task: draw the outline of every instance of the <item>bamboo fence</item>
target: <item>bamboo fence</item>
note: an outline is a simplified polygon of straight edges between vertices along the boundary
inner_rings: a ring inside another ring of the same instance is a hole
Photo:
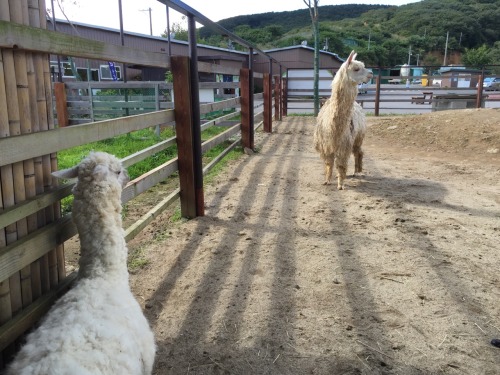
[[[54,125],[51,106],[51,97],[50,74],[47,54],[2,48],[0,56],[0,137],[5,138],[53,129]],[[27,266],[0,283],[0,325],[9,320],[17,313],[54,287],[65,277],[63,245],[60,245],[37,261]],[[51,172],[57,169],[56,155],[52,154],[29,159],[0,167],[1,189],[0,208],[8,208],[21,203],[51,188],[52,184]],[[0,20],[40,28],[46,28],[45,7],[45,0],[0,0]],[[4,247],[22,238],[57,219],[60,215],[59,204],[54,204],[46,208],[28,216],[0,230],[0,247]],[[9,353],[6,349],[4,356]]]

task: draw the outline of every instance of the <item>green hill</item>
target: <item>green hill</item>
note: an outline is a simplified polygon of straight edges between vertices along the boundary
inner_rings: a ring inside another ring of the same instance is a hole
[[[309,11],[304,4],[304,9],[294,10],[296,11],[272,12],[249,15],[237,16],[221,20],[217,23],[231,32],[235,31],[240,25],[246,25],[253,29],[257,29],[272,25],[278,26],[282,28],[283,32],[287,32],[295,28],[308,27],[311,23]],[[336,21],[348,18],[357,18],[368,11],[376,9],[385,9],[390,7],[386,5],[373,5],[351,4],[353,5],[320,6],[319,9],[322,20]],[[200,37],[206,38],[213,35],[210,29],[204,27],[200,29]]]
[[[390,66],[406,62],[411,48],[411,64],[415,64],[418,58],[420,64],[437,65],[441,63],[448,33],[448,52],[452,63],[459,63],[463,53],[483,47],[489,55],[488,64],[500,64],[500,0],[423,0],[416,3],[400,6],[372,5],[362,5],[356,4],[319,7],[321,50],[328,45],[328,50],[345,57],[353,47],[363,56],[364,61],[371,65]],[[313,41],[309,11],[304,4],[304,9],[286,12],[275,12],[233,17],[217,22],[230,31],[264,49],[277,48],[300,44],[304,39],[313,47]],[[206,27],[199,30],[200,42],[227,47],[228,41],[217,35],[213,35]]]

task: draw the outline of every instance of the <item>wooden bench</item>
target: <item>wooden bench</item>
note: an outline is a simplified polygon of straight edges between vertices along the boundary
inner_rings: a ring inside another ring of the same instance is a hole
[[[412,96],[412,98],[411,103],[420,104],[425,104],[426,100],[429,104],[432,102],[433,92],[422,92],[423,95],[421,96]]]

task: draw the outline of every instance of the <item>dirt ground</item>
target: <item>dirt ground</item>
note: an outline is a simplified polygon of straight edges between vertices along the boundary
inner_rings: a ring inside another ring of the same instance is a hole
[[[150,263],[131,276],[131,285],[155,332],[158,348],[154,374],[402,374],[441,374],[500,375],[500,349],[490,345],[491,338],[500,338],[500,115],[499,109],[448,111],[416,116],[368,118],[370,124],[365,141],[365,176],[348,178],[345,191],[336,191],[336,185],[323,186],[323,165],[312,147],[313,118],[293,117],[274,123],[273,134],[256,134],[257,152],[233,162],[205,191],[206,216],[172,224],[165,213],[129,244],[131,252],[139,249]]]

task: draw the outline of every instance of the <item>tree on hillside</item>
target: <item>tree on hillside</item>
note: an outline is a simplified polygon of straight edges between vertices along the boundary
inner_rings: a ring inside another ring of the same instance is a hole
[[[497,41],[492,48],[489,53],[489,55],[493,64],[499,64],[500,62],[500,41]],[[500,74],[500,66],[495,66],[490,69],[496,74]]]
[[[180,22],[173,22],[171,26],[170,27],[170,31],[173,39],[179,40],[188,41],[188,31],[186,22],[186,18],[187,17],[183,16]],[[168,37],[166,29],[161,35],[161,37],[167,38]]]
[[[474,48],[470,49],[466,48],[465,52],[462,56],[462,63],[468,67],[482,67],[485,65],[491,64],[492,60],[490,56],[490,49],[486,45],[482,45],[482,46],[478,48]]]
[[[319,0],[303,0],[308,7],[312,23],[314,40],[314,85],[313,89],[314,103],[314,115],[317,116],[319,112],[319,17],[318,8]]]

